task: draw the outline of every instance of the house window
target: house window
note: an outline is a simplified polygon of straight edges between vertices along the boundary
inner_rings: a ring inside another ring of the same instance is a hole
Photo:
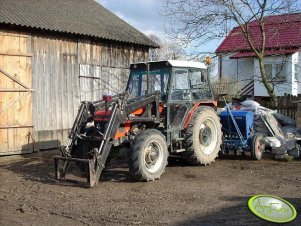
[[[274,77],[278,80],[282,80],[285,81],[286,79],[286,75],[285,70],[286,72],[285,68],[285,64],[275,64],[275,73]]]
[[[286,65],[284,64],[265,64],[265,70],[268,80],[281,81],[285,82],[286,80]]]
[[[267,80],[271,80],[273,76],[272,75],[272,64],[265,64],[264,66],[267,78],[269,79]]]
[[[294,63],[294,79],[293,77],[294,80],[292,81],[299,81],[297,82],[301,81],[300,76],[300,68],[297,63]]]

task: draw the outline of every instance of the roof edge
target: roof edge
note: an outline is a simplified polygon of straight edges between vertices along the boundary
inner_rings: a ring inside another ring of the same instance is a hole
[[[28,28],[33,30],[31,31],[47,31],[51,33],[64,35],[62,34],[73,35],[79,37],[87,37],[101,40],[114,41],[112,42],[126,43],[144,46],[154,48],[160,48],[160,46],[152,40],[150,38],[150,41],[154,43],[153,45],[144,43],[134,42],[115,39],[111,38],[96,36],[80,33],[72,32],[68,32],[59,30],[42,28],[41,27],[29,26],[24,25],[15,23],[9,23],[1,22],[0,25],[5,25],[9,27],[7,28]]]
[[[274,51],[279,50],[292,50],[296,49],[301,48],[301,45],[293,45],[295,46],[289,45],[291,46],[283,46],[280,48],[266,48],[265,51],[276,50]],[[230,53],[245,52],[253,52],[250,47],[250,49],[237,49],[230,51],[215,51],[216,54],[226,54]]]

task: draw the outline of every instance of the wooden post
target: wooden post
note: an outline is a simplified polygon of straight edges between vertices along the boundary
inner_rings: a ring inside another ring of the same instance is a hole
[[[298,103],[297,107],[296,120],[296,126],[297,128],[301,128],[301,103]]]

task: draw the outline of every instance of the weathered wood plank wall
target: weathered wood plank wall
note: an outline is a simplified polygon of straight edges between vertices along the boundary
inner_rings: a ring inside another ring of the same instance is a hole
[[[33,72],[33,87],[35,91],[33,98],[33,113],[34,133],[36,140],[41,148],[49,148],[53,146],[58,146],[60,141],[67,136],[67,130],[69,125],[75,114],[74,109],[78,104],[79,100],[77,92],[79,86],[76,69],[76,60],[71,59],[77,54],[77,44],[76,40],[68,39],[60,39],[37,36],[31,36],[31,45],[33,56],[32,70]],[[74,61],[73,65],[70,64]]]
[[[25,34],[17,32],[12,32],[0,31],[0,155],[31,152],[33,147],[32,145],[33,141],[32,131],[33,127],[32,118],[32,89],[31,54],[31,50],[28,46],[28,36]]]
[[[91,101],[100,99],[103,94],[114,94],[124,90],[128,76],[129,69],[129,64],[138,61],[146,61],[148,54],[148,47],[139,47],[130,44],[126,45],[116,44],[108,42],[98,42],[85,39],[74,39],[40,36],[31,36],[31,45],[33,56],[32,62],[33,72],[33,89],[36,90],[33,97],[33,114],[34,134],[36,139],[36,143],[39,143],[39,148],[48,148],[59,145],[60,141],[66,143],[68,129],[72,126],[80,101],[87,100]]]
[[[5,73],[0,72],[0,155],[21,153],[39,149],[56,147],[67,141],[68,131],[72,126],[80,101],[87,100],[91,101],[101,99],[103,94],[115,94],[124,91],[128,76],[130,63],[147,60],[148,48],[131,44],[122,44],[114,42],[105,42],[59,36],[54,36],[50,34],[34,34],[0,30],[0,69]],[[15,82],[19,80],[26,88]],[[9,74],[15,81],[4,74]]]

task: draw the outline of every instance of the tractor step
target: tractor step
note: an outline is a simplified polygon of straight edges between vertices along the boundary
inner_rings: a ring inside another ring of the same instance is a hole
[[[180,149],[174,151],[177,153],[178,153],[186,151],[186,149],[182,148],[184,149]]]

